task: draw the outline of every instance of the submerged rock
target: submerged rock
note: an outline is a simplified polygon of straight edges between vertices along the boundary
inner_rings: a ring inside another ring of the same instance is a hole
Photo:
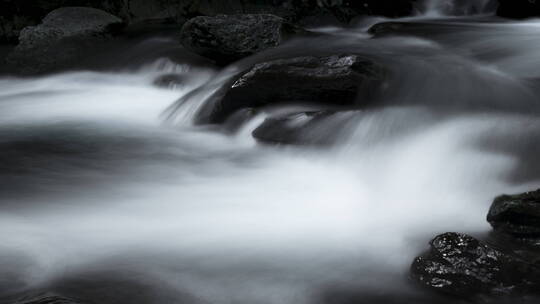
[[[540,269],[536,266],[522,260],[515,256],[507,254],[487,244],[483,243],[468,235],[457,233],[448,233],[438,236],[430,242],[431,248],[427,253],[415,259],[411,267],[412,276],[421,284],[435,291],[459,297],[471,297],[482,294],[487,295],[504,295],[528,293],[538,293],[540,289]]]
[[[219,63],[224,64],[230,63],[264,50],[270,48],[275,47],[279,45],[290,36],[304,32],[301,28],[295,26],[289,23],[282,18],[273,15],[265,14],[240,14],[238,15],[220,15],[213,17],[204,16],[196,17],[190,20],[182,27],[181,36],[181,42],[188,49],[198,54],[211,59]]]
[[[220,123],[233,113],[243,108],[255,108],[283,103],[314,103],[332,106],[354,106],[362,104],[359,100],[360,93],[364,94],[367,99],[373,91],[378,91],[385,78],[385,69],[371,59],[356,54],[345,54],[319,57],[307,56],[275,60],[257,64],[240,76],[224,94],[223,98],[214,101],[206,105],[202,112],[201,122]]]
[[[536,239],[540,240],[540,189],[535,191],[514,195],[503,195],[496,198],[493,203],[489,211],[487,218],[488,222],[492,225],[495,230],[516,236],[521,238]]]
[[[19,37],[19,44],[8,57],[8,63],[25,72],[32,73],[45,71],[62,67],[67,64],[76,62],[95,49],[96,45],[103,41],[123,25],[122,20],[106,12],[97,9],[84,7],[65,7],[53,11],[46,16],[40,25],[27,27],[22,30]]]
[[[259,127],[254,130],[252,134],[254,138],[263,143],[270,144],[303,145],[330,145],[335,143],[339,137],[339,130],[343,129],[351,116],[351,112],[338,113],[331,111],[313,111],[311,112],[303,112],[268,118]]]
[[[264,121],[262,125],[255,129],[252,134],[254,138],[261,142],[272,144],[289,144],[312,143],[317,141],[313,138],[309,138],[305,132],[312,131],[314,126],[318,121],[323,120],[332,113],[326,112],[305,112],[303,113],[297,113],[279,117],[269,118]]]

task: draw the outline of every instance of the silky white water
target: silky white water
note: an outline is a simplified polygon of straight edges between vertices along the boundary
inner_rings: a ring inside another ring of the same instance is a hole
[[[36,290],[53,290],[88,301],[176,303],[334,303],[326,296],[337,290],[363,291],[367,294],[416,295],[415,289],[407,287],[406,273],[413,258],[427,248],[427,242],[438,233],[453,231],[482,234],[491,230],[484,218],[494,196],[533,189],[539,185],[535,170],[526,170],[532,139],[540,131],[533,78],[538,62],[532,46],[529,51],[520,44],[512,44],[496,33],[527,40],[537,24],[482,25],[470,24],[461,36],[457,32],[439,41],[422,38],[387,38],[376,41],[362,40],[366,53],[384,49],[396,76],[389,83],[386,105],[334,118],[347,120],[346,127],[331,133],[340,139],[334,147],[275,147],[256,144],[249,133],[263,118],[258,117],[235,135],[188,124],[203,99],[180,107],[175,123],[164,121],[164,110],[183,95],[208,82],[218,72],[205,68],[162,61],[116,72],[73,72],[31,79],[8,78],[0,79],[0,142],[1,168],[0,235],[1,291],[5,294]],[[174,90],[151,84],[157,76],[173,72],[186,75],[190,81]],[[482,57],[488,47],[494,52],[506,49],[503,56]],[[459,37],[465,50],[444,47]],[[229,77],[228,70],[213,80]],[[337,44],[351,37],[338,36]]]

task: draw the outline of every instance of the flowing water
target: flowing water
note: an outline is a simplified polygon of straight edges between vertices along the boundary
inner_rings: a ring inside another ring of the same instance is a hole
[[[373,39],[362,29],[332,29],[328,37],[292,42],[280,48],[260,54],[219,72],[188,59],[167,60],[159,52],[141,60],[139,55],[149,48],[178,48],[172,38],[152,38],[125,48],[121,65],[102,72],[77,71],[35,78],[0,78],[0,282],[0,297],[50,291],[91,303],[444,303],[411,284],[406,276],[413,257],[426,249],[428,240],[440,232],[457,231],[481,235],[491,230],[484,218],[494,195],[538,188],[540,179],[537,160],[540,130],[538,99],[540,87],[540,21],[510,22],[488,17],[413,19],[436,32],[428,36],[413,32],[391,37]],[[233,135],[216,127],[193,126],[193,118],[209,96],[238,71],[252,63],[284,55],[304,54],[358,52],[382,62],[393,72],[378,103],[368,109],[335,115],[310,136],[333,136],[337,144],[325,148],[305,147],[275,147],[256,144],[250,134],[266,115],[254,118]],[[185,81],[175,87],[161,88],[152,84],[159,75],[180,74]],[[183,104],[173,103],[187,94]]]

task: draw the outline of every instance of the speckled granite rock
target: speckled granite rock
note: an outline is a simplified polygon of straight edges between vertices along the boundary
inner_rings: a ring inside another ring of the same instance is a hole
[[[447,233],[438,236],[430,242],[431,247],[428,252],[415,259],[411,267],[412,276],[422,285],[435,291],[461,297],[472,297],[479,294],[490,295],[512,295],[524,293],[540,293],[540,269],[536,266],[525,261],[516,256],[507,254],[468,235],[457,233]]]

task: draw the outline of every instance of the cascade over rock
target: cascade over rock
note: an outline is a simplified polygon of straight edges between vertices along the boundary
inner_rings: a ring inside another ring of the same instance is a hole
[[[243,108],[253,108],[286,103],[300,103],[321,104],[329,106],[358,106],[366,103],[366,99],[379,90],[385,78],[386,70],[382,66],[371,59],[355,54],[342,54],[329,56],[306,56],[274,60],[257,64],[237,78],[224,94],[224,96],[210,102],[205,105],[199,115],[199,121],[205,123],[222,123],[233,113]]]
[[[347,120],[343,119],[336,120],[332,120],[333,116],[338,115],[334,112],[330,111],[312,111],[310,112],[302,112],[268,118],[256,129],[253,132],[252,136],[260,142],[270,144],[317,145],[328,145],[334,143],[338,137],[333,130],[338,130],[346,124]]]

